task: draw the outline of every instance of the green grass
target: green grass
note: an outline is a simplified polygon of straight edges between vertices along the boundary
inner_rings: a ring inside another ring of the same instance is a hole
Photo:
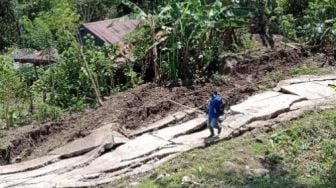
[[[250,135],[248,135],[228,141],[223,141],[210,147],[203,149],[199,149],[188,152],[169,162],[155,171],[140,182],[137,187],[143,188],[172,187],[253,187],[257,188],[262,187],[280,188],[285,187],[336,187],[336,110],[329,110],[318,114],[308,114],[302,118],[282,125],[272,132],[266,133],[260,133],[256,138]],[[265,169],[269,172],[258,174],[252,172],[260,169]]]
[[[314,59],[315,57],[311,59],[307,59],[305,63],[303,64],[298,65],[291,69],[290,73],[285,73],[280,70],[274,70],[270,72],[268,72],[264,75],[262,77],[262,90],[270,90],[275,87],[276,84],[282,80],[286,79],[287,76],[294,77],[296,77],[306,75],[314,75],[318,76],[323,75],[334,73],[332,67],[321,67],[315,62],[319,60]]]
[[[332,71],[327,68],[322,68],[316,65],[312,64],[304,64],[300,66],[295,68],[291,71],[291,75],[294,76],[311,75],[321,75],[331,73]]]
[[[264,84],[263,85],[266,90],[269,90],[273,88],[275,84],[284,79],[284,75],[281,71],[277,70],[269,72],[263,77],[263,79]]]
[[[7,148],[13,145],[5,138],[7,137],[5,133],[2,133],[5,131],[0,131],[0,150],[5,149],[9,149]]]

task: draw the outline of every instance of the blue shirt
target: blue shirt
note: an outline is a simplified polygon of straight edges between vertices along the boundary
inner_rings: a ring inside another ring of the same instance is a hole
[[[222,97],[219,95],[212,95],[211,98],[210,103],[209,101],[208,114],[209,118],[218,118],[220,115],[218,109],[219,111],[222,101]]]

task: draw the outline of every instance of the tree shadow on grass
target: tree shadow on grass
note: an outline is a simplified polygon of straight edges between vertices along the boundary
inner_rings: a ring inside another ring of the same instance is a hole
[[[254,169],[246,169],[243,167],[236,167],[238,168],[229,170],[224,168],[208,169],[203,172],[192,172],[189,174],[184,172],[183,175],[166,177],[159,179],[151,179],[151,187],[212,187],[229,188],[233,187],[252,188],[282,188],[286,187],[304,188],[308,186],[303,185],[296,181],[296,176],[289,172],[283,170],[279,167],[271,169],[266,173],[260,174],[255,174],[251,173]]]
[[[245,166],[238,165],[227,161],[224,165],[213,168],[209,167],[207,169],[192,171],[185,171],[180,174],[175,174],[171,176],[158,179],[154,178],[158,176],[152,176],[151,181],[151,187],[200,187],[239,188],[282,188],[287,187],[294,188],[304,188],[308,186],[300,184],[296,179],[295,173],[288,172],[281,163],[274,163],[273,159],[266,159],[261,161],[260,161],[264,168],[256,169],[250,169]]]
[[[262,166],[263,172],[265,173],[261,173],[255,170],[250,171],[249,173],[245,174],[239,187],[260,188],[281,188],[285,187],[298,188],[304,188],[309,187],[297,181],[297,173],[293,171],[287,169],[282,162],[283,159],[277,155],[269,155],[264,158],[259,158],[259,162]]]
[[[299,173],[294,170],[288,170],[283,163],[282,158],[276,155],[271,155],[259,160],[262,165],[264,167],[262,168],[268,172],[263,174],[257,173],[251,173],[251,171],[247,173],[242,174],[239,181],[236,180],[232,187],[265,188],[281,188],[285,187],[296,188],[336,188],[336,161],[328,171],[328,176],[324,178],[321,182],[317,182],[314,184],[304,184],[298,181],[298,177]],[[233,175],[238,175],[236,174],[230,174]]]
[[[164,176],[158,179],[159,174],[152,175],[145,185],[145,187],[202,187],[235,188],[312,188],[336,188],[336,163],[332,166],[328,172],[328,177],[315,184],[304,184],[299,181],[300,173],[294,170],[286,168],[282,158],[276,155],[269,155],[265,157],[252,157],[257,166],[245,159],[243,166],[239,161],[226,161],[223,163],[219,163],[214,166],[215,162],[213,161],[204,161],[203,167],[203,169],[192,166],[188,169],[184,168],[180,171],[178,170],[168,176]]]
[[[246,168],[242,171],[234,173],[227,173],[224,184],[217,186],[220,187],[231,187],[264,188],[282,188],[287,187],[294,188],[304,188],[308,186],[302,184],[297,181],[297,177],[295,172],[291,172],[285,169],[284,165],[276,158],[269,158],[268,157],[264,158],[258,159],[263,168],[251,169],[246,169]]]
[[[319,184],[311,186],[314,188],[336,188],[336,162],[334,163],[333,164],[328,171],[327,176],[328,177],[325,177],[323,182]]]

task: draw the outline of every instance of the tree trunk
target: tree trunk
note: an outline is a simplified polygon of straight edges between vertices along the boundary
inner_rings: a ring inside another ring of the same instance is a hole
[[[82,46],[80,48],[80,54],[83,60],[83,63],[86,70],[88,74],[88,76],[91,82],[95,95],[96,95],[96,99],[99,105],[102,106],[103,104],[101,97],[100,91],[99,91],[98,87],[98,83],[96,83],[96,82],[92,74],[91,75],[91,70],[90,70],[84,54]]]
[[[154,71],[155,83],[159,83],[161,78],[160,77],[160,67],[158,61],[158,53],[157,46],[156,44],[153,48],[153,57]],[[152,32],[152,36],[154,43],[156,42],[155,29],[155,20],[152,18],[151,17],[152,21],[151,28]]]

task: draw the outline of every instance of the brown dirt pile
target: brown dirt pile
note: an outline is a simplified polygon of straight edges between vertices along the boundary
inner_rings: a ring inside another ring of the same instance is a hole
[[[12,142],[11,147],[0,151],[0,164],[8,164],[11,160],[17,156],[25,158],[40,156],[45,154],[49,151],[77,138],[85,136],[92,130],[101,126],[106,123],[116,122],[120,124],[114,129],[126,133],[130,133],[140,127],[148,126],[148,124],[158,120],[170,113],[178,111],[181,107],[171,103],[166,99],[171,99],[175,101],[191,107],[200,107],[204,110],[211,91],[216,90],[221,93],[230,105],[238,103],[259,90],[265,81],[264,76],[269,72],[276,70],[281,71],[285,78],[289,76],[289,71],[303,60],[301,52],[291,50],[286,50],[274,51],[259,55],[257,59],[247,58],[238,62],[236,69],[237,74],[225,77],[224,82],[212,82],[198,81],[198,84],[194,84],[189,86],[167,87],[161,87],[154,84],[147,84],[118,94],[105,101],[103,106],[96,109],[91,109],[84,112],[71,114],[67,116],[62,120],[55,122],[48,122],[38,125],[30,125],[6,132],[8,139]]]

